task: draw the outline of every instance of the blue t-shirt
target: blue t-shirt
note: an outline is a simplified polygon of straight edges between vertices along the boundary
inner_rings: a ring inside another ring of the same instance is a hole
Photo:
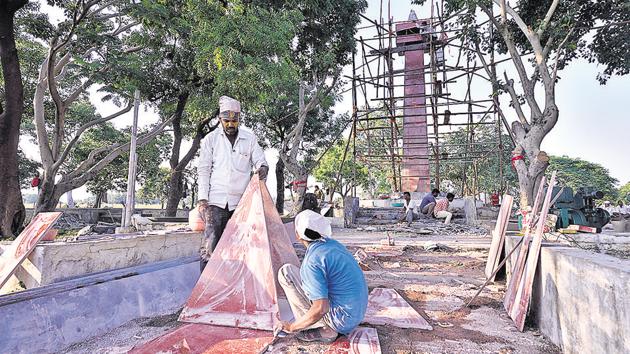
[[[302,286],[308,298],[312,301],[328,298],[330,306],[330,316],[333,328],[339,333],[348,334],[361,323],[364,317],[367,308],[368,290],[364,275],[358,264],[350,252],[342,244],[328,237],[325,242],[318,241],[310,243],[300,269],[300,273],[302,280]]]
[[[431,203],[435,203],[436,201],[435,197],[430,193],[427,193],[423,198],[420,205],[420,210],[421,210],[427,205]]]

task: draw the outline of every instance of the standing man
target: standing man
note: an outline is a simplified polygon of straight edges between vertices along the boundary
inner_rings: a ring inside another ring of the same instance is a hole
[[[445,218],[444,224],[449,224],[452,217],[452,213],[448,211],[449,206],[450,202],[452,202],[454,198],[454,194],[448,192],[446,199],[442,199],[436,202],[434,210],[434,216],[437,218]]]
[[[295,319],[292,323],[282,322],[280,327],[275,329],[287,332],[297,332],[297,338],[301,341],[331,343],[336,340],[339,334],[347,335],[362,322],[367,308],[368,290],[364,275],[353,255],[340,243],[330,238],[332,231],[329,221],[321,215],[310,210],[299,212],[295,219],[296,238],[307,248],[304,259],[300,268],[292,264],[285,264],[279,269],[278,280],[286,295]]]
[[[436,204],[436,199],[435,199],[439,194],[440,193],[439,189],[436,188],[432,190],[430,194],[426,194],[423,198],[420,205],[420,211],[421,213],[429,216],[433,215],[433,211]]]
[[[202,273],[223,232],[250,180],[252,168],[256,169],[260,179],[265,181],[268,171],[268,166],[262,149],[258,143],[257,138],[251,130],[243,126],[239,127],[241,107],[239,101],[223,95],[219,100],[219,118],[223,129],[216,129],[205,137],[202,142],[198,167],[199,201],[206,223],[203,240],[200,252],[201,258]]]

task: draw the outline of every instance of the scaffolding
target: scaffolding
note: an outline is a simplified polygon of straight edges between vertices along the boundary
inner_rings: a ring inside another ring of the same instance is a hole
[[[367,165],[370,170],[386,170],[393,191],[403,191],[403,181],[407,178],[420,179],[430,171],[430,185],[440,187],[441,173],[451,165],[458,165],[463,172],[461,190],[463,194],[478,195],[476,172],[479,162],[496,154],[497,170],[501,184],[495,189],[502,192],[505,188],[503,180],[503,156],[506,142],[501,136],[506,132],[512,138],[505,118],[500,114],[497,89],[484,74],[483,67],[474,56],[467,54],[460,38],[461,32],[456,26],[456,15],[444,19],[443,4],[432,1],[430,18],[418,19],[412,9],[408,20],[394,22],[391,13],[391,2],[387,1],[387,17],[383,18],[383,0],[381,0],[379,20],[362,16],[368,25],[359,28],[357,52],[353,55],[351,76],[346,77],[352,81],[352,127],[346,150],[352,145],[353,158]],[[401,67],[408,52],[422,51],[421,64],[428,57],[428,62],[416,69]],[[477,133],[482,129],[494,131],[494,140],[478,139]],[[496,73],[494,53],[490,49],[488,66]],[[415,90],[410,87],[418,84],[408,84],[409,78],[419,79],[423,87]],[[427,127],[415,135],[409,134],[415,124]],[[404,43],[406,36],[422,37],[422,41]],[[454,133],[462,140],[454,142]],[[472,172],[470,184],[466,174]],[[448,53],[454,61],[445,60]],[[411,176],[408,171],[416,171]]]

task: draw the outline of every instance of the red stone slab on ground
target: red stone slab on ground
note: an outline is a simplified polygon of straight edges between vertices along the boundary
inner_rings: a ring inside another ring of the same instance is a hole
[[[258,176],[254,175],[240,201],[204,271],[195,287],[180,316],[179,321],[266,330],[273,330],[274,324],[278,322],[278,313],[283,320],[290,320],[292,315],[281,288],[277,282],[277,271],[285,262],[299,266],[299,261],[285,228],[265,185],[258,180]]]
[[[374,325],[390,325],[401,328],[414,328],[428,330],[433,330],[432,326],[414,309],[393,289],[383,288],[375,288],[370,294],[368,300],[368,308],[363,322]]]
[[[169,333],[133,348],[128,354],[150,354],[159,353],[188,354],[196,354],[209,353],[216,354],[223,353],[246,354],[257,354],[268,344],[273,340],[273,333],[268,331],[264,331],[215,326],[202,324],[184,324]]]
[[[358,327],[347,337],[343,337],[334,342],[326,353],[327,354],[381,354],[380,342],[378,336],[377,330],[373,328],[363,327]]]
[[[31,253],[39,241],[43,238],[46,233],[63,213],[61,212],[45,212],[36,215],[29,224],[11,244],[8,248],[6,248],[0,257],[0,290],[13,274],[17,268]]]

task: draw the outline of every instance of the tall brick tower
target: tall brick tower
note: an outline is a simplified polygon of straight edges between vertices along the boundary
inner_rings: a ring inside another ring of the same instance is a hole
[[[428,41],[432,31],[427,21],[417,19],[415,12],[411,10],[408,21],[396,24],[396,51],[404,57],[405,65],[404,85],[403,132],[403,155],[401,179],[403,191],[418,192],[430,192],[430,182],[429,149],[428,143],[425,84],[425,70],[424,55],[429,46]]]

